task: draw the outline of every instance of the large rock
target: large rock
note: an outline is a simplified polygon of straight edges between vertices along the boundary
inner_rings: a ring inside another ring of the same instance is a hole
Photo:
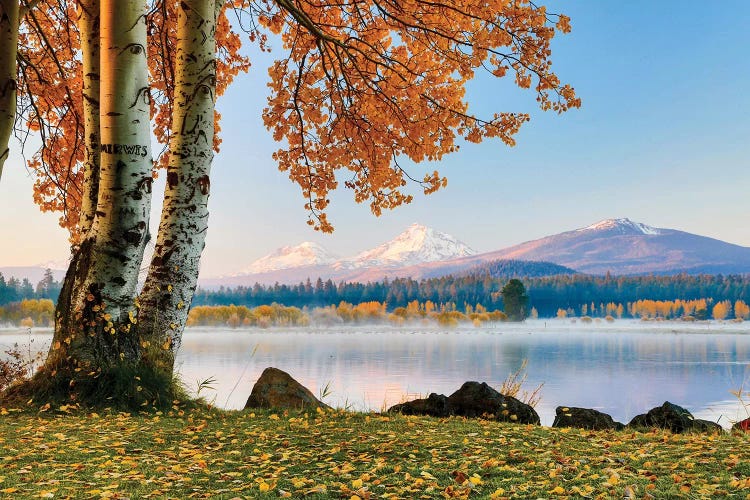
[[[614,421],[611,416],[605,413],[592,409],[573,407],[564,407],[560,406],[556,408],[556,416],[551,427],[569,427],[593,430],[605,430],[609,429],[620,430],[624,428],[624,424]]]
[[[244,408],[292,408],[296,409],[321,407],[322,408],[331,408],[320,401],[307,389],[285,372],[276,368],[270,367],[264,370],[253,388]]]
[[[473,382],[466,382],[455,392],[448,397],[432,393],[427,399],[419,399],[393,406],[387,412],[398,412],[409,415],[426,415],[438,417],[453,415],[469,417],[484,417],[500,421],[540,425],[539,416],[532,407],[512,397],[503,395],[493,389],[485,383]]]
[[[530,406],[510,396],[504,396],[485,383],[470,381],[464,383],[459,389],[448,397],[448,402],[453,414],[468,417],[479,417],[486,416],[495,420],[510,422],[540,425],[540,419],[535,410]]]
[[[648,413],[635,416],[629,423],[627,427],[636,428],[652,427],[670,430],[672,433],[682,433],[690,431],[703,432],[712,432],[721,430],[720,426],[713,422],[702,420],[696,420],[688,410],[667,401],[662,406],[651,409]]]
[[[448,403],[448,399],[445,395],[432,393],[425,399],[418,399],[400,404],[395,405],[388,409],[388,412],[394,412],[401,413],[405,415],[426,415],[436,417],[445,417],[451,415]]]

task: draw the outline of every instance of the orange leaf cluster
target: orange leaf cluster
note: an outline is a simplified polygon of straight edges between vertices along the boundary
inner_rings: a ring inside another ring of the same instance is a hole
[[[550,43],[556,33],[570,31],[570,19],[525,0],[509,0],[436,2],[424,0],[374,0],[347,2],[276,0],[234,0],[223,9],[217,25],[217,92],[220,96],[238,73],[249,69],[249,60],[240,53],[241,40],[225,15],[231,7],[238,15],[236,24],[266,51],[269,34],[280,36],[286,55],[269,68],[271,93],[263,122],[284,145],[273,155],[281,170],[302,188],[310,225],[329,233],[333,229],[326,216],[330,192],[338,186],[337,170],[349,171],[343,185],[353,190],[356,202],[368,202],[375,215],[413,200],[404,188],[411,179],[427,194],[447,185],[447,180],[436,171],[417,179],[410,176],[401,163],[405,157],[413,162],[436,161],[459,148],[459,138],[473,143],[496,137],[512,147],[516,133],[529,116],[525,113],[502,112],[480,117],[469,112],[465,85],[479,69],[499,78],[512,73],[517,87],[535,90],[541,109],[562,112],[581,105],[572,87],[562,83],[552,71]],[[83,182],[81,168],[84,152],[81,86],[80,40],[74,2],[62,0],[52,3],[41,3],[24,18],[19,51],[21,122],[42,135],[42,146],[28,163],[36,174],[35,199],[43,210],[62,211],[61,224],[75,234]],[[155,159],[155,166],[166,166],[174,86],[177,0],[154,1],[147,19],[153,129],[156,141],[164,147]],[[213,146],[218,149],[220,141],[216,135]]]
[[[475,143],[487,138],[499,138],[508,145],[514,145],[514,135],[529,117],[523,113],[499,113],[485,118],[469,114],[464,85],[481,69],[499,78],[511,71],[519,88],[535,88],[541,109],[562,112],[581,105],[571,86],[563,85],[551,69],[550,42],[557,31],[566,32],[570,29],[568,17],[548,15],[545,9],[523,0],[437,2],[421,0],[376,0],[350,3],[267,1],[259,23],[281,36],[289,55],[269,68],[272,94],[263,119],[277,141],[287,142],[274,156],[283,172],[301,186],[312,226],[323,231],[333,230],[325,215],[331,190],[337,188],[336,170],[347,169],[352,175],[343,185],[353,190],[357,202],[369,201],[373,214],[410,202],[412,198],[402,190],[410,177],[398,161],[404,157],[414,162],[438,160],[457,149],[458,137]],[[427,195],[446,185],[445,179],[435,172],[418,181]]]

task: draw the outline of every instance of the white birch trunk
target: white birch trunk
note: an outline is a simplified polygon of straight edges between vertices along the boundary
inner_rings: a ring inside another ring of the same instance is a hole
[[[160,369],[171,372],[197,282],[201,254],[204,246],[208,217],[207,203],[210,189],[209,175],[213,152],[215,88],[215,39],[216,19],[223,2],[216,0],[183,0],[179,8],[177,49],[175,59],[175,71],[176,77],[169,161],[163,208],[155,250],[140,300],[139,330],[142,338],[148,339],[153,355],[152,363]]]
[[[136,317],[135,292],[148,230],[152,177],[152,162],[150,154],[149,91],[146,58],[146,4],[140,1],[120,0],[100,0],[100,86],[99,111],[100,133],[99,183],[95,217],[91,228],[74,256],[59,300],[55,334],[47,366],[53,369],[85,366],[99,368],[124,362],[135,364],[140,360],[139,338],[133,326]]]
[[[78,229],[81,238],[85,238],[92,226],[96,212],[98,197],[99,178],[100,136],[100,28],[100,0],[80,0],[78,25],[80,33],[83,70],[82,78],[83,86],[83,101],[85,144],[85,154],[83,166],[84,173],[82,197]]]
[[[19,0],[0,0],[0,179],[2,176],[3,166],[9,155],[9,143],[13,128],[16,110],[17,76],[16,59],[18,42],[19,22]]]
[[[80,34],[82,59],[82,81],[85,143],[84,174],[79,222],[77,230],[80,245],[74,246],[68,271],[65,276],[56,306],[55,323],[55,337],[51,346],[47,362],[53,365],[68,356],[68,344],[72,345],[73,350],[88,342],[95,343],[95,338],[80,336],[77,343],[71,343],[74,332],[81,329],[79,314],[75,311],[86,302],[82,286],[87,278],[95,240],[88,238],[96,215],[99,185],[100,129],[99,103],[100,95],[100,0],[79,0],[79,16],[77,22]]]

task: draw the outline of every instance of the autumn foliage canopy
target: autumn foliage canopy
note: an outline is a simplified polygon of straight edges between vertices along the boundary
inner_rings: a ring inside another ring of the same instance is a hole
[[[495,137],[512,146],[515,134],[529,118],[527,113],[499,112],[482,117],[471,112],[466,97],[466,83],[479,71],[513,79],[518,87],[535,91],[541,109],[562,112],[581,104],[572,87],[562,83],[552,70],[550,43],[556,34],[570,31],[569,19],[525,0],[475,1],[374,0],[342,2],[287,0],[234,1],[224,7],[217,24],[217,95],[222,93],[238,73],[250,69],[250,62],[240,49],[243,37],[268,51],[273,44],[283,56],[270,67],[270,96],[262,119],[281,145],[274,155],[280,169],[301,187],[311,226],[326,232],[333,229],[326,216],[330,193],[339,185],[338,171],[344,171],[343,186],[353,190],[357,202],[368,202],[374,214],[410,202],[413,197],[403,190],[409,180],[419,183],[426,194],[446,185],[446,179],[436,171],[412,178],[399,161],[435,161],[459,148],[460,139],[476,142]],[[78,15],[74,1],[40,2],[24,19],[19,42],[19,124],[39,133],[43,144],[28,162],[36,175],[35,200],[43,210],[62,212],[61,225],[69,229],[75,243],[83,180],[84,149],[81,92],[80,36],[75,23]],[[175,0],[156,1],[148,17],[148,56],[151,84],[151,112],[155,139],[160,145],[168,145],[174,84]],[[156,167],[168,164],[168,150],[153,152]]]

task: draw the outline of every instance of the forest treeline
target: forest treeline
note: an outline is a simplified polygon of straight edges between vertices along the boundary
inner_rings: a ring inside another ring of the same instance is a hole
[[[467,304],[480,304],[489,310],[504,310],[501,291],[508,279],[494,278],[486,274],[473,274],[459,277],[450,276],[420,280],[406,278],[367,283],[335,283],[331,280],[308,280],[295,285],[278,284],[267,286],[257,284],[251,287],[221,288],[217,290],[198,289],[192,305],[243,305],[249,307],[277,303],[300,308],[326,306],[343,302],[355,304],[370,302],[386,303],[389,310],[404,307],[412,301],[453,304],[460,310]],[[540,317],[556,317],[560,308],[570,315],[606,315],[606,305],[612,303],[623,307],[623,317],[640,316],[628,310],[628,305],[644,300],[661,301],[686,301],[706,299],[707,315],[711,314],[709,307],[721,302],[750,301],[750,276],[738,275],[709,275],[635,276],[621,277],[574,274],[534,278],[521,278],[529,297],[529,308],[534,308]]]
[[[331,326],[339,324],[389,324],[394,326],[413,323],[453,326],[464,323],[470,323],[479,326],[488,322],[506,321],[509,317],[501,310],[487,310],[484,306],[465,304],[460,309],[453,302],[437,304],[430,301],[420,302],[415,300],[406,305],[390,309],[387,303],[372,301],[355,304],[344,302],[335,305],[302,308],[274,303],[251,308],[243,305],[213,305],[192,307],[189,313],[187,326],[237,327],[320,326]],[[584,322],[594,321],[592,318],[603,318],[610,322],[621,318],[703,320],[707,319],[740,321],[750,319],[750,307],[743,300],[714,302],[711,298],[685,301],[679,299],[672,301],[641,300],[631,303],[583,304],[578,310],[559,308],[556,313],[557,318],[579,318]],[[0,325],[7,324],[25,327],[51,327],[54,315],[54,303],[48,299],[27,299],[0,307]],[[529,314],[533,318],[539,318],[538,311],[532,307]]]
[[[43,277],[38,283],[34,284],[27,278],[20,280],[14,277],[6,278],[0,272],[0,306],[29,299],[49,299],[56,301],[60,292],[61,287],[61,283],[55,280],[51,270],[47,268]]]
[[[198,289],[193,303],[189,325],[257,326],[296,325],[313,323],[358,322],[376,303],[381,309],[377,319],[396,322],[415,318],[411,311],[416,307],[426,311],[424,317],[441,321],[435,314],[450,311],[456,321],[474,321],[477,306],[483,311],[504,311],[501,291],[508,279],[478,274],[418,280],[398,279],[372,283],[335,283],[330,280],[307,280],[299,284],[226,288],[211,290]],[[596,317],[627,318],[750,319],[750,277],[738,275],[689,275],[621,277],[574,274],[522,279],[529,298],[528,313],[533,317]],[[32,285],[29,280],[5,279],[0,273],[0,323],[30,326],[47,326],[51,324],[60,284],[49,271],[39,283]],[[200,306],[234,306],[210,311]]]

